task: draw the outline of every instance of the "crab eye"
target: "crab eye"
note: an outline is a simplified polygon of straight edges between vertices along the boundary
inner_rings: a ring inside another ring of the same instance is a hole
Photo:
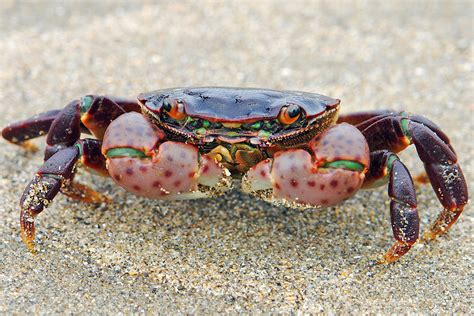
[[[171,106],[172,108],[170,101],[169,103],[169,99],[168,101],[167,99],[163,101],[162,109],[163,109],[168,112],[171,111]]]
[[[292,104],[282,108],[278,116],[278,120],[282,123],[288,125],[293,123],[299,118],[301,114],[301,110],[299,106],[294,104]]]
[[[186,116],[183,103],[178,101],[174,101],[164,100],[163,103],[162,108],[167,112],[170,117],[176,120],[183,120]]]

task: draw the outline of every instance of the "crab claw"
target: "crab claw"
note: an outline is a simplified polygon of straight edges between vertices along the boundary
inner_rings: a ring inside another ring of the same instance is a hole
[[[264,160],[249,170],[243,179],[242,187],[244,191],[276,204],[282,204],[289,207],[300,208],[325,207],[334,205],[352,196],[361,187],[364,180],[364,172],[369,164],[369,155],[368,146],[362,134],[354,127],[348,124],[339,124],[312,140],[309,145],[310,150],[292,149],[276,153],[272,159]]]
[[[107,158],[107,167],[110,174],[116,183],[125,189],[137,195],[155,199],[171,200],[200,198],[218,195],[230,189],[232,183],[229,171],[209,156],[200,154],[196,146],[179,142],[165,141],[165,134],[153,125],[142,115],[138,113],[128,113],[121,116],[110,124],[105,134],[102,149],[103,153]]]

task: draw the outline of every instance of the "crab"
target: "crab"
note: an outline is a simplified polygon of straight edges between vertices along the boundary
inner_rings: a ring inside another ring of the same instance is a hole
[[[166,89],[141,94],[134,100],[95,95],[87,95],[71,102],[63,110],[53,110],[7,126],[1,131],[4,139],[32,150],[30,139],[47,134],[44,162],[25,189],[20,201],[20,224],[22,240],[30,251],[34,252],[34,218],[47,207],[59,192],[85,202],[104,202],[108,200],[104,195],[74,181],[76,170],[80,166],[99,175],[111,177],[120,187],[137,195],[153,199],[176,200],[219,196],[240,181],[242,190],[263,200],[282,206],[301,209],[329,207],[350,198],[360,189],[377,187],[387,183],[390,203],[391,224],[395,241],[379,262],[390,263],[400,259],[419,239],[420,227],[415,189],[411,174],[396,154],[410,145],[414,144],[433,188],[444,209],[424,237],[429,240],[447,231],[459,217],[468,201],[467,185],[448,137],[431,121],[421,116],[387,110],[362,112],[338,116],[340,100],[313,93],[241,88],[204,87]],[[81,132],[94,137],[81,139]]]

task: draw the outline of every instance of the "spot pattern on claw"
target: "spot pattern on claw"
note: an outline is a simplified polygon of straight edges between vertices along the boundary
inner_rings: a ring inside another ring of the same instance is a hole
[[[352,125],[345,123],[341,123],[332,128],[329,129],[310,142],[310,147],[313,151],[317,160],[323,162],[330,162],[340,160],[356,161],[362,164],[367,168],[369,165],[369,150],[368,145],[364,137],[360,131]]]
[[[273,185],[272,184],[271,172],[272,164],[270,159],[266,159],[251,168],[244,176],[242,180],[242,188],[244,192],[255,194],[256,192],[265,191],[272,189]],[[277,191],[281,186],[277,183],[273,183]],[[266,198],[262,196],[262,198]]]
[[[217,194],[230,188],[231,183],[230,178],[225,169],[211,158],[205,155],[201,156],[199,164],[197,148],[190,144],[169,141],[161,144],[156,151],[151,152],[151,158],[129,157],[112,157],[107,160],[108,169],[115,182],[126,190],[138,195],[150,198],[170,200],[205,197],[207,195]],[[170,154],[173,159],[169,160]]]
[[[197,154],[197,149],[192,145],[173,142],[165,142],[159,146],[158,152],[154,152],[152,160],[148,158],[128,157],[116,157],[108,160],[108,168],[110,173],[115,175],[114,179],[116,180],[118,184],[127,190],[139,195],[151,198],[163,198],[164,195],[170,198],[176,198],[176,195],[197,190],[197,181],[188,177],[188,174],[198,172],[199,168]],[[187,151],[188,155],[177,155],[171,163],[166,157],[171,153],[176,153],[181,151]],[[117,181],[118,177],[121,181]]]
[[[199,175],[197,178],[198,183],[206,186],[213,187],[218,186],[222,179],[222,177],[230,177],[230,173],[226,170],[223,171],[223,167],[217,163],[214,159],[204,154],[201,158],[201,166],[199,171]]]
[[[242,179],[242,187],[244,191],[276,204],[281,204],[291,207],[307,208],[312,207],[325,207],[334,205],[352,196],[361,186],[366,175],[360,171],[350,170],[340,167],[322,168],[323,163],[342,160],[354,161],[368,167],[369,163],[369,149],[364,137],[356,128],[348,124],[339,124],[326,131],[310,142],[310,148],[314,153],[313,158],[309,152],[301,149],[291,149],[278,152],[274,155],[273,161],[268,159],[259,163],[249,170]]]
[[[141,114],[134,112],[130,112],[120,116],[110,124],[105,133],[102,146],[102,153],[105,155],[109,149],[118,148],[131,148],[148,153],[153,150],[158,141],[164,138],[164,133],[160,130],[159,130]]]
[[[352,196],[355,192],[355,188],[360,188],[364,178],[364,174],[358,172],[340,169],[318,169],[317,173],[311,172],[314,166],[309,153],[303,150],[293,150],[292,154],[285,152],[280,153],[275,156],[275,162],[278,162],[278,167],[274,167],[271,172],[272,181],[280,184],[280,190],[273,186],[273,199],[292,201],[302,205],[314,206],[315,207],[319,206],[324,207],[334,205]],[[284,176],[290,174],[292,178],[286,179]],[[325,190],[327,186],[331,190]],[[289,157],[293,154],[293,158]]]

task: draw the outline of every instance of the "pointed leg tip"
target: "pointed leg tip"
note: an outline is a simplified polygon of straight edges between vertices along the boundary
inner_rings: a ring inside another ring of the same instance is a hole
[[[424,241],[428,242],[433,240],[436,239],[439,234],[435,232],[430,230],[430,231],[425,232],[423,235],[423,241]]]
[[[429,230],[423,234],[423,241],[431,241],[435,239],[439,236],[445,234],[452,226],[457,220],[461,214],[464,208],[464,205],[460,206],[442,209],[443,210],[435,222]]]
[[[33,255],[37,254],[37,252],[35,248],[34,236],[32,236],[27,233],[23,231],[21,233],[21,238],[23,242],[27,248]]]
[[[399,256],[394,256],[390,254],[385,254],[382,259],[379,260],[375,263],[378,265],[384,265],[392,263],[396,261],[401,257]]]
[[[382,259],[377,262],[377,264],[387,264],[392,263],[398,260],[411,249],[413,243],[406,243],[398,241],[397,240],[385,254]]]
[[[89,187],[83,184],[75,182],[72,182],[69,186],[62,189],[62,193],[71,198],[75,200],[78,200],[85,203],[105,203],[107,204],[112,203],[112,199],[101,193],[96,191]]]
[[[34,226],[30,228],[30,225],[26,227],[25,227],[22,222],[21,229],[21,233],[20,231],[21,238],[23,242],[27,248],[32,254],[36,254],[35,244],[34,240],[35,236],[34,231]]]
[[[94,203],[104,203],[108,204],[112,203],[112,199],[105,195],[98,192],[94,192],[96,193],[91,197],[91,202]]]
[[[20,213],[20,235],[23,242],[27,248],[32,254],[36,254],[35,245],[34,238],[35,240],[35,234],[34,217],[28,209],[22,209]]]
[[[30,141],[25,141],[20,144],[26,151],[33,153],[37,152],[39,149],[35,144]]]

